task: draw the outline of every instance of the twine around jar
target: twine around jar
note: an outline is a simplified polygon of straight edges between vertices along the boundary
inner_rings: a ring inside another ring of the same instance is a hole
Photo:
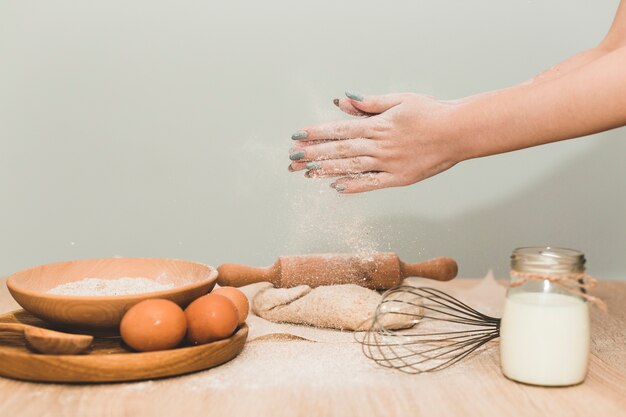
[[[599,298],[580,290],[587,290],[595,287],[598,281],[590,275],[583,273],[575,273],[563,275],[556,275],[520,272],[511,269],[511,276],[519,279],[510,283],[510,287],[518,287],[529,281],[542,281],[547,280],[554,284],[558,285],[566,291],[579,296],[597,307],[604,312],[608,310],[605,302]]]

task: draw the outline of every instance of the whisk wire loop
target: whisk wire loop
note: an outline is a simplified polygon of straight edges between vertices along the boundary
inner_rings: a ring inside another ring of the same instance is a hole
[[[355,338],[361,344],[364,355],[382,366],[413,374],[445,369],[465,358],[499,336],[500,319],[483,314],[457,299],[435,288],[402,285],[384,293],[367,330],[355,333]],[[400,319],[410,318],[411,328],[396,329],[391,325]]]

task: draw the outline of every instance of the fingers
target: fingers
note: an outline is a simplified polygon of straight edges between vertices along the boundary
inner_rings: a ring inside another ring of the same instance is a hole
[[[381,117],[372,117],[384,112],[402,103],[407,94],[396,94],[364,96],[346,91],[346,98],[332,101],[340,110],[351,115],[365,117],[357,120],[338,121],[305,128],[293,134],[292,139],[297,141],[290,153],[290,158],[293,162],[289,166],[290,171],[308,170],[305,175],[312,178],[340,178],[330,185],[342,194],[358,193],[393,186],[394,175],[386,172],[379,156],[376,142],[385,131],[385,126],[380,126]]]
[[[334,99],[333,102],[339,109],[348,114],[356,116],[370,116],[382,113],[401,103],[406,95],[404,94],[390,94],[378,96],[373,95],[369,96],[365,96],[356,93],[346,92],[346,99]]]
[[[356,93],[346,92],[346,95],[351,105],[357,110],[364,113],[375,114],[382,113],[401,103],[406,95],[404,94],[391,94],[375,96],[377,95],[364,96]]]
[[[299,163],[321,160],[348,158],[359,156],[376,156],[377,152],[377,146],[375,142],[371,140],[362,138],[352,139],[320,142],[311,142],[299,143],[289,151],[290,159],[297,161],[292,164],[298,166]]]
[[[304,165],[304,169],[310,170],[306,174],[307,177],[312,178],[322,178],[361,174],[367,172],[376,171],[380,169],[380,164],[376,158],[365,156],[358,156],[358,157],[309,162]]]
[[[393,177],[389,172],[374,172],[372,173],[366,173],[361,175],[351,176],[340,178],[330,185],[341,194],[351,194],[365,192],[388,187],[394,186]]]
[[[334,161],[336,160],[309,163],[308,170],[304,176],[308,178],[328,178],[341,177],[329,185],[341,194],[351,194],[365,192],[395,186],[394,177],[391,173],[382,171],[377,171],[378,164],[374,158],[362,157]]]
[[[353,138],[366,137],[371,124],[368,120],[349,120],[327,123],[302,129],[296,132],[292,135],[292,139],[300,141],[349,139]],[[357,116],[372,116],[384,112],[401,103],[407,94],[390,94],[378,96],[364,96],[354,93],[346,92],[347,99],[337,99],[333,101],[341,110],[349,114]]]
[[[350,115],[354,116],[369,117],[375,114],[364,112],[360,110],[353,106],[351,100],[345,98],[343,99],[334,99],[333,102],[341,111]]]
[[[296,132],[292,135],[292,139],[304,142],[304,141],[319,140],[328,140],[347,139],[365,137],[370,128],[371,122],[365,118],[360,120],[348,120],[326,123],[311,127],[306,128]]]

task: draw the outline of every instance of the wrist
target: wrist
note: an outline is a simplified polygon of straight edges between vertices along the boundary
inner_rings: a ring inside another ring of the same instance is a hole
[[[460,100],[446,101],[446,108],[444,116],[445,120],[442,124],[444,131],[442,135],[449,141],[451,149],[451,154],[454,159],[452,162],[454,164],[481,156],[477,143],[476,117],[472,116],[473,108],[477,97],[468,97]]]

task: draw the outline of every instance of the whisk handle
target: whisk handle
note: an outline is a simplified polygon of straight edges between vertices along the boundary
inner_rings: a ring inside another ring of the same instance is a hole
[[[458,267],[456,261],[447,257],[440,257],[417,263],[406,263],[400,260],[400,273],[402,279],[409,277],[420,277],[432,279],[440,281],[448,281],[456,277],[458,271]]]

